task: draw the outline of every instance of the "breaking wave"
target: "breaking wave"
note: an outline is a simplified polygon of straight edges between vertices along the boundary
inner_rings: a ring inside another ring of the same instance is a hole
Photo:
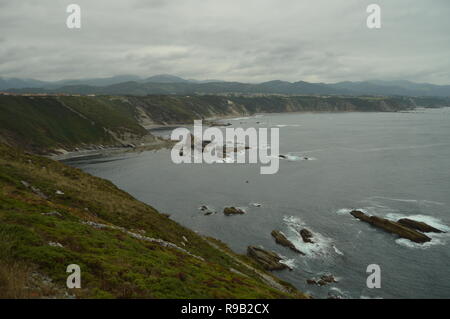
[[[309,228],[313,234],[313,239],[314,243],[305,243],[301,237],[299,233],[302,228],[305,228],[306,224],[298,217],[294,216],[285,216],[283,220],[287,227],[289,231],[286,235],[289,240],[301,251],[308,257],[312,258],[328,256],[339,255],[344,255],[333,243],[333,239],[325,236]]]

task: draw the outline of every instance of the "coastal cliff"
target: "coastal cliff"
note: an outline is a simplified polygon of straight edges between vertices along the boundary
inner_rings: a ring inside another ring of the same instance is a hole
[[[409,110],[416,106],[411,98],[348,97],[290,96],[271,95],[267,96],[245,96],[201,95],[186,96],[168,95],[134,96],[77,96],[35,95],[31,96],[19,95],[0,95],[0,141],[12,146],[16,146],[31,152],[41,154],[49,154],[82,149],[91,149],[111,147],[133,147],[140,145],[156,144],[162,142],[149,133],[147,128],[157,125],[176,124],[191,124],[196,119],[201,119],[251,115],[256,113],[293,112],[393,112]]]

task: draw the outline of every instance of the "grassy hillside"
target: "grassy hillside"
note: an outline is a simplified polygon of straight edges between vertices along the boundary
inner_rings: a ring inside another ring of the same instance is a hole
[[[39,156],[28,155],[0,143],[0,298],[54,297],[117,298],[291,298],[304,297],[299,292],[271,277],[272,283],[262,276],[263,271],[244,256],[236,256],[220,242],[202,237],[172,221],[169,217],[138,201],[109,182],[65,165]],[[67,275],[66,268],[70,264],[81,265],[82,277],[82,289],[69,290],[65,288]]]
[[[93,145],[116,146],[155,141],[143,126],[148,123],[163,124],[191,123],[195,119],[215,117],[248,115],[260,112],[307,112],[364,111],[400,111],[412,108],[415,104],[410,98],[338,97],[302,96],[226,96],[204,95],[183,96],[167,95],[135,96],[0,96],[0,140],[14,146],[18,146],[35,153],[47,153],[60,148],[71,150],[78,148],[87,148]],[[426,100],[419,100],[422,105]]]
[[[120,138],[130,136],[140,138],[148,134],[135,120],[132,108],[107,98],[83,97],[48,97],[0,96],[0,139],[11,145],[18,145],[28,150],[38,153],[44,153],[52,149],[63,148],[72,149],[76,147],[85,147],[89,145],[101,145],[110,146],[122,144]]]

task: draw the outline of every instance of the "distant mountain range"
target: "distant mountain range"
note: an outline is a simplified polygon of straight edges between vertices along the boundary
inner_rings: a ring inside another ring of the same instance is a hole
[[[160,94],[212,94],[231,93],[254,94],[321,95],[352,95],[359,96],[364,95],[387,96],[425,96],[450,97],[450,85],[437,85],[425,83],[418,83],[407,81],[386,81],[378,80],[357,82],[321,83],[313,83],[301,81],[297,82],[290,82],[277,80],[255,84],[214,80],[207,80],[203,81],[191,79],[184,79],[177,76],[164,74],[143,78],[132,75],[123,75],[106,78],[94,78],[49,82],[32,79],[4,78],[0,77],[0,90],[21,93],[44,93],[99,94],[121,94],[137,95]]]

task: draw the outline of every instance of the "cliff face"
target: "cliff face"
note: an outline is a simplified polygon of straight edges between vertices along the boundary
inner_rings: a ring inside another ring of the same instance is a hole
[[[85,148],[103,146],[125,146],[131,144],[151,143],[156,141],[144,127],[150,124],[169,124],[190,123],[194,120],[215,117],[248,115],[256,113],[285,112],[340,112],[355,111],[368,112],[372,111],[385,112],[392,112],[410,109],[415,105],[411,98],[330,97],[310,96],[255,96],[251,97],[239,96],[203,95],[184,96],[166,95],[138,96],[4,96],[0,95],[0,140],[10,145],[17,146],[36,153],[46,153],[58,149],[73,150],[77,148]]]

